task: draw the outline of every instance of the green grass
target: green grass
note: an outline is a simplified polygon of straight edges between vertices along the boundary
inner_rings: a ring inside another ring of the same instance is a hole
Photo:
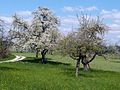
[[[1,61],[11,60],[15,58],[15,55],[11,54],[3,58],[0,58],[0,62]]]
[[[104,58],[98,57],[91,63],[91,70],[87,72],[85,72],[81,69],[79,76],[80,77],[75,77],[74,73],[75,61],[70,59],[69,57],[64,57],[57,55],[52,56],[47,54],[48,62],[47,64],[42,64],[37,60],[34,59],[34,54],[30,53],[23,53],[20,55],[24,55],[28,57],[23,61],[12,63],[8,63],[0,64],[0,89],[3,90],[119,90],[120,88],[120,64],[119,60],[114,60],[106,61],[102,59]]]

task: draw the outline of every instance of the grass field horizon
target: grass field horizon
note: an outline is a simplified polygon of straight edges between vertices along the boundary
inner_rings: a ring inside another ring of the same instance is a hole
[[[0,64],[0,86],[1,90],[119,90],[120,88],[120,64],[119,60],[115,59],[116,60],[109,60],[107,61],[100,57],[95,58],[95,60],[90,64],[92,69],[87,72],[83,71],[82,65],[79,67],[81,67],[80,72],[78,77],[75,77],[75,61],[70,58],[66,56],[65,57],[58,55],[48,55],[46,56],[48,61],[47,62],[46,64],[41,64],[41,62],[35,59],[34,56],[35,56],[34,53],[14,53],[14,55],[22,55],[28,57],[22,61],[13,63],[6,63]]]

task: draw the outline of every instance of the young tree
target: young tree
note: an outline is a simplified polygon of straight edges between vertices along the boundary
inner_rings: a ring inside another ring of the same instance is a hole
[[[97,54],[98,55],[102,55],[102,53],[101,53],[103,49],[102,50],[103,46],[102,48],[103,44],[102,46],[103,40],[103,36],[105,33],[107,29],[106,25],[102,23],[101,19],[99,17],[95,18],[89,17],[87,15],[83,15],[79,18],[78,16],[79,25],[80,25],[77,31],[73,32],[68,34],[67,37],[63,38],[63,40],[61,40],[59,45],[61,53],[66,54],[67,54],[72,58],[77,61],[76,64],[76,76],[78,76],[80,64],[80,60],[81,61],[84,67],[84,70],[88,70],[89,67],[89,63],[93,61]]]

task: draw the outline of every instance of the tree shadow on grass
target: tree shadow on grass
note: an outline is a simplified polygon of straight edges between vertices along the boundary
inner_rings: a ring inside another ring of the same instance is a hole
[[[51,61],[52,59],[51,58],[47,58],[47,60],[45,64],[47,65],[48,64],[53,66],[53,68],[56,68],[56,65],[58,69],[59,67],[60,71],[59,74],[67,75],[67,76],[71,77],[75,77],[75,67],[74,66],[70,66],[70,64],[66,63],[59,62]],[[120,76],[120,73],[112,71],[108,71],[93,69],[91,69],[87,71],[84,71],[83,68],[81,68],[79,74],[78,78],[79,77],[94,78],[98,77],[96,78],[101,77],[108,77],[108,75],[110,75],[114,76],[114,74],[119,74]],[[33,58],[29,57],[30,58],[27,58],[21,62],[35,63],[38,63],[43,65],[45,65],[41,63],[41,59],[37,58]],[[49,65],[48,67],[50,68]],[[45,67],[47,67],[46,65]]]
[[[28,57],[26,58],[20,62],[32,63],[39,63],[40,61],[40,59],[38,58]]]
[[[112,61],[110,62],[116,63],[120,63],[120,61]]]
[[[6,71],[11,70],[19,71],[22,70],[22,71],[25,70],[29,70],[27,69],[21,69],[13,67],[0,66],[0,70]]]
[[[29,57],[24,60],[21,61],[23,62],[34,63],[38,63],[42,64],[41,59],[39,58],[33,58]],[[46,64],[45,62],[44,64],[57,65],[71,65],[67,63],[58,62],[54,61],[50,61],[53,60],[51,58],[47,58]]]
[[[55,65],[67,65],[67,66],[71,64],[59,62],[51,61],[46,61],[46,64]]]
[[[118,75],[120,75],[120,73],[118,72],[112,71],[108,71],[93,69],[91,69],[87,71],[84,71],[82,67],[79,71],[79,76],[77,77],[83,77],[90,78],[103,77],[108,77],[108,75],[112,75],[113,76],[117,74]],[[64,69],[65,70],[61,73],[63,74],[71,77],[75,77],[75,68],[70,68],[72,67]]]
[[[0,67],[0,70],[18,70],[20,69],[9,67]]]

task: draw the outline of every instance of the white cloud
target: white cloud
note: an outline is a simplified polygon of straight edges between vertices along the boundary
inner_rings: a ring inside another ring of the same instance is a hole
[[[12,18],[11,17],[1,16],[0,15],[0,19],[2,19],[5,23],[9,24],[12,23]]]
[[[59,27],[60,32],[65,35],[67,35],[72,29],[69,27],[70,28],[66,27]]]
[[[109,10],[111,11],[105,10],[103,9],[100,14],[105,18],[114,19],[120,19],[120,11],[116,9]]]
[[[20,12],[15,12],[20,16],[31,16],[31,11],[18,11]]]
[[[111,30],[117,30],[115,31],[119,30],[120,32],[120,24],[116,24],[114,23],[112,24],[108,24],[108,26],[109,26]]]
[[[98,10],[98,8],[94,6],[84,7],[80,6],[76,7],[69,6],[65,6],[62,10],[65,12],[75,12],[79,11],[77,12],[82,11],[91,11]]]
[[[59,29],[60,29],[62,33],[66,34],[72,30],[72,28],[76,28],[78,25],[78,21],[76,16],[62,16],[64,17],[59,17],[61,22],[61,25]]]
[[[120,35],[119,35],[116,37],[120,39]]]
[[[110,30],[108,31],[107,37],[108,37],[108,40],[111,40],[111,42],[117,42],[120,39],[120,10],[117,10],[117,9],[112,9],[112,10],[105,10],[104,8],[100,13],[101,15],[105,20],[108,20],[109,22],[107,22],[108,24],[107,25],[110,27]],[[110,23],[110,24],[109,24]]]
[[[69,6],[65,6],[63,9],[64,11],[73,12],[75,9],[74,8]]]
[[[63,16],[65,17],[60,17],[61,23],[64,24],[69,24],[67,25],[75,24],[73,25],[78,24],[78,21],[76,16]]]
[[[94,6],[90,6],[92,7],[88,7],[85,9],[89,11],[98,10],[98,8]]]
[[[119,34],[120,36],[120,24],[113,23],[111,24],[107,24],[108,27],[110,27],[110,29],[107,34],[107,36],[111,36],[109,35],[117,37]],[[112,37],[109,38],[112,39]]]
[[[115,19],[114,22],[118,24],[120,24],[120,19]]]
[[[120,31],[111,30],[110,29],[109,34],[118,34],[119,33],[120,35]]]

